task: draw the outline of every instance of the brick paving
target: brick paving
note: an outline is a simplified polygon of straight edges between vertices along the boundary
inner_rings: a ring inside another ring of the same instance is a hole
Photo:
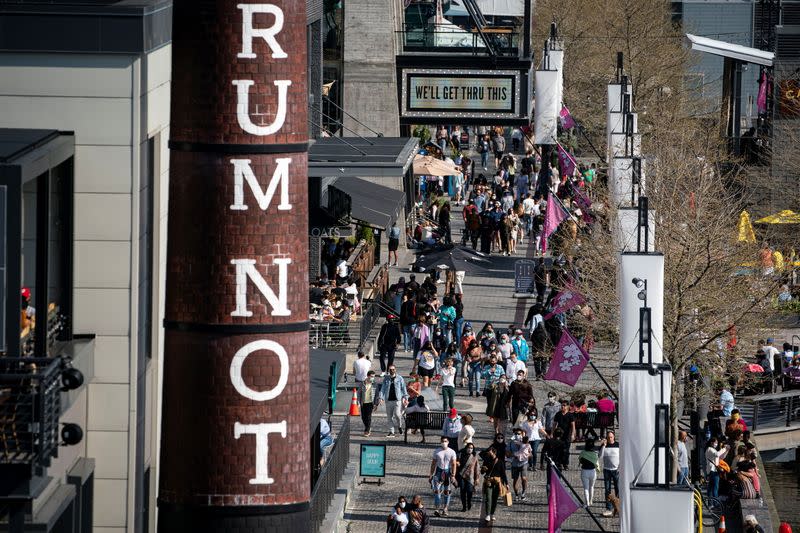
[[[363,442],[378,442],[387,444],[387,476],[381,486],[373,483],[356,485],[350,496],[338,531],[356,533],[372,533],[385,531],[385,520],[398,496],[402,494],[408,498],[417,493],[422,494],[426,506],[432,514],[433,494],[427,481],[432,453],[438,444],[438,434],[428,434],[428,444],[421,444],[419,436],[409,435],[409,443],[404,445],[402,437],[385,438],[388,427],[384,410],[383,406],[374,415],[372,437],[363,438],[361,420],[353,420],[351,460],[358,461],[358,445]],[[532,253],[527,240],[514,257],[492,256],[493,266],[485,276],[466,276],[464,286],[464,315],[477,332],[487,320],[499,328],[504,328],[509,324],[521,325],[531,300],[513,298],[513,262]],[[544,471],[528,473],[528,501],[508,507],[498,504],[497,521],[489,528],[482,521],[482,495],[477,487],[472,512],[462,513],[457,489],[453,494],[450,517],[432,517],[432,532],[457,531],[547,531],[547,510]],[[485,414],[485,399],[468,397],[466,388],[457,387],[455,404],[460,413],[472,413],[475,417],[475,444],[478,451],[488,446],[494,434]],[[594,363],[614,385],[618,374],[617,353],[600,345],[592,354]],[[584,510],[575,513],[561,528],[564,533],[601,531]],[[606,531],[619,531],[618,519],[602,518],[603,476],[598,476],[592,509]],[[573,389],[557,383],[534,381],[537,405],[543,405],[548,391],[554,390],[565,393]],[[582,494],[577,463],[578,445],[572,445],[571,469],[564,472],[577,492]],[[576,388],[598,390],[603,384],[588,366]],[[412,362],[410,353],[399,351],[395,362],[401,375],[408,376]],[[460,235],[461,223],[460,208],[453,208],[453,235]],[[408,270],[392,267],[392,283],[401,275],[408,275]],[[427,390],[426,396],[435,397],[434,390]]]

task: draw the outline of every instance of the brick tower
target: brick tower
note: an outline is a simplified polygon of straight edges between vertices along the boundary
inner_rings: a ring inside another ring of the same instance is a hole
[[[307,97],[306,16],[305,1],[273,0],[269,3],[248,3],[244,0],[174,0],[168,239],[163,408],[159,494],[159,532],[307,531],[309,527],[308,314]]]

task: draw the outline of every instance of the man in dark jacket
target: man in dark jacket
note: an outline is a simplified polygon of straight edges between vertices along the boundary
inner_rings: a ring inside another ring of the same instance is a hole
[[[409,507],[408,514],[409,522],[406,531],[408,533],[430,533],[430,518],[427,512],[424,508],[424,504],[420,495],[415,495],[412,499],[411,505]]]
[[[510,396],[509,401],[512,411],[512,424],[516,424],[517,418],[521,412],[526,414],[528,405],[533,397],[533,388],[531,384],[525,377],[525,373],[522,369],[517,372],[516,380],[510,386]]]
[[[407,285],[406,293],[408,296],[407,300],[402,303],[400,314],[400,325],[402,328],[404,348],[404,352],[411,350],[412,344],[412,326],[416,323],[417,315],[417,303],[415,293],[410,291]]]
[[[377,346],[379,350],[381,371],[381,377],[385,376],[387,366],[386,359],[388,356],[388,366],[394,365],[394,360],[396,348],[401,340],[401,334],[397,322],[397,317],[391,314],[387,316],[387,322],[382,326],[377,339]]]

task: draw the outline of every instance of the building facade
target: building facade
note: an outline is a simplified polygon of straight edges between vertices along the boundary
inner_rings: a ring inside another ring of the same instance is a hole
[[[158,317],[163,316],[167,202],[169,101],[171,69],[171,1],[135,0],[119,2],[78,2],[34,3],[0,1],[0,111],[0,128],[45,128],[75,133],[72,307],[71,327],[74,333],[95,333],[94,373],[84,395],[74,406],[85,420],[83,442],[48,468],[52,486],[32,505],[33,514],[47,503],[47,495],[65,483],[67,474],[81,457],[94,459],[93,532],[154,531],[160,408],[162,331]]]

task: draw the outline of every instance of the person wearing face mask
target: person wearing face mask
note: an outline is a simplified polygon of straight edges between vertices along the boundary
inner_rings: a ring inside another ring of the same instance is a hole
[[[517,356],[517,360],[527,363],[529,356],[529,347],[521,329],[516,329],[510,343]]]
[[[555,416],[561,409],[556,393],[550,392],[547,397],[547,401],[543,407],[542,412],[543,424],[547,433],[552,436],[553,434],[553,421]]]
[[[536,471],[536,463],[538,450],[543,440],[547,435],[541,422],[534,412],[530,411],[527,415],[527,419],[521,426],[521,428],[525,433],[531,446],[531,455],[528,464],[528,471]]]
[[[450,484],[456,480],[457,467],[456,463],[457,459],[456,452],[449,447],[449,438],[443,435],[440,440],[441,444],[434,453],[431,463],[430,474],[429,480],[434,491],[434,504],[436,508],[434,512],[434,516],[447,516],[451,497],[450,490]]]
[[[524,415],[527,411],[528,406],[533,397],[534,392],[531,383],[525,379],[525,373],[524,369],[518,369],[516,373],[516,380],[510,386],[510,392],[509,399],[511,410],[511,419],[516,425],[521,414]]]
[[[394,365],[389,365],[389,375],[383,379],[380,387],[378,396],[375,402],[375,407],[379,406],[381,402],[385,401],[388,421],[390,425],[390,430],[386,437],[395,437],[395,428],[402,433],[402,416],[401,411],[403,406],[407,403],[408,395],[403,377],[398,375]]]
[[[494,447],[494,443],[480,455],[483,460],[481,471],[484,475],[483,491],[486,504],[486,510],[485,519],[486,523],[494,521],[497,502],[503,489],[507,490],[508,481],[505,469],[505,444],[502,442],[502,453],[498,453],[498,448]],[[499,439],[504,440],[503,435],[498,435],[495,442]]]
[[[458,480],[462,505],[462,513],[471,510],[472,506],[472,500],[475,486],[478,482],[480,477],[479,470],[479,460],[475,452],[473,443],[469,442],[464,447],[459,455],[457,462]]]
[[[493,424],[496,433],[503,433],[505,425],[509,418],[508,407],[510,400],[510,389],[504,372],[498,380],[492,389],[490,394],[487,398],[487,406],[486,413],[490,418]]]
[[[563,470],[568,470],[570,444],[575,441],[576,432],[575,415],[569,412],[569,402],[562,400],[560,410],[555,416],[553,422],[553,426],[562,430],[562,439],[565,445],[561,464]]]
[[[516,428],[507,454],[511,459],[512,483],[515,497],[520,501],[526,501],[527,478],[526,467],[531,457],[532,450],[527,436],[521,428]],[[521,479],[521,494],[518,487]]]
[[[378,387],[374,385],[375,376],[375,372],[371,370],[367,373],[366,379],[360,383],[358,393],[358,399],[361,406],[361,416],[364,427],[364,436],[369,437],[371,433],[372,414],[375,400],[378,396]]]
[[[502,361],[504,362],[508,360],[510,356],[514,351],[512,346],[509,341],[509,337],[506,333],[502,333],[500,337],[500,341],[498,347],[498,349],[502,355]]]
[[[409,524],[406,531],[412,533],[428,533],[430,528],[430,518],[424,506],[421,495],[414,495],[411,502],[407,506],[407,511],[409,519]]]
[[[516,353],[512,351],[509,359],[505,361],[505,366],[506,376],[509,382],[513,382],[516,378],[519,372],[523,372],[523,376],[526,374],[527,370],[526,366],[523,362],[518,360]]]
[[[387,533],[404,533],[407,531],[408,521],[408,516],[405,510],[405,500],[401,504],[400,502],[396,503],[393,509],[393,513],[387,518]]]

